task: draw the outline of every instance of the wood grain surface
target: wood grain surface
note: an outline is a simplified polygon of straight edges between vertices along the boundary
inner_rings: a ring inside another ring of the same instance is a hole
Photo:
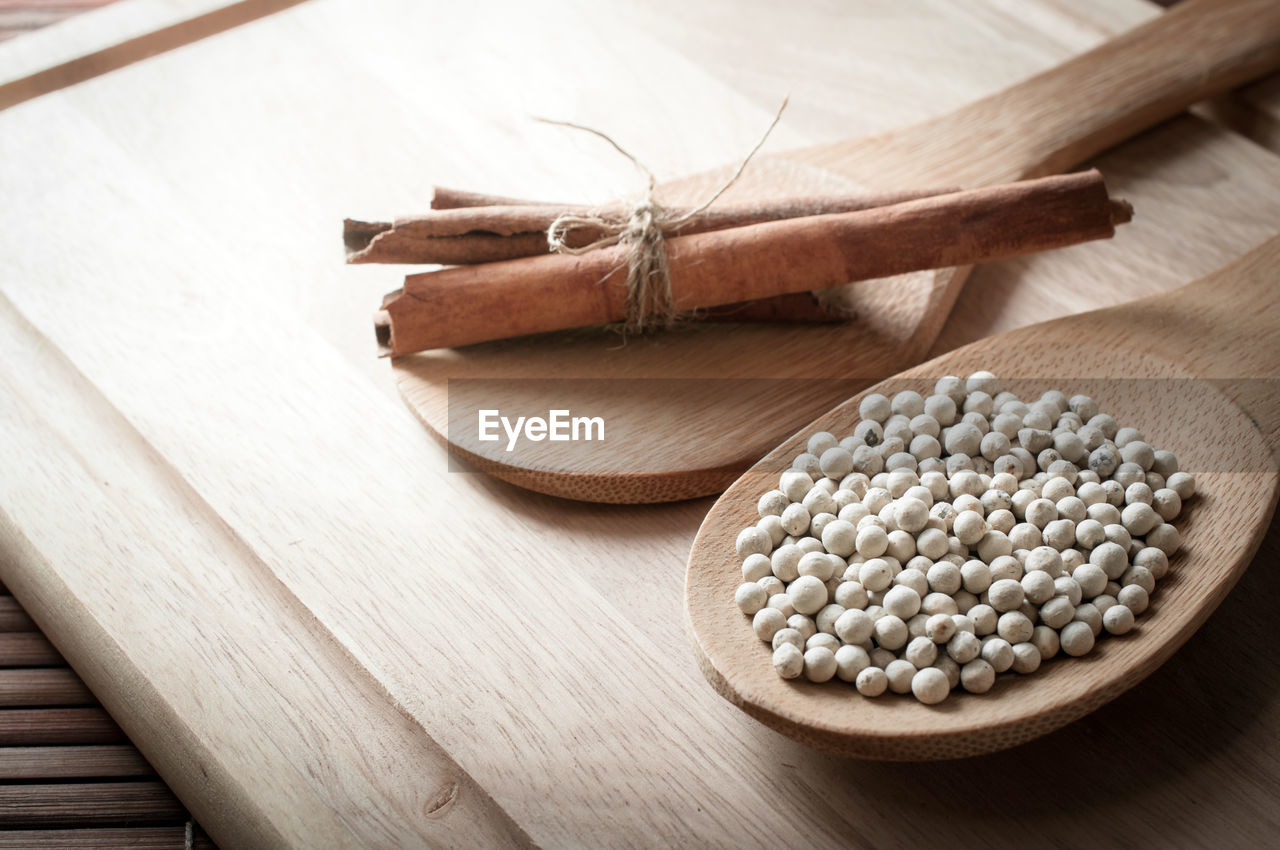
[[[1,208],[0,359],[0,575],[186,804],[223,846],[764,845],[783,835],[821,846],[916,846],[925,842],[1018,844],[1027,827],[1046,835],[1089,834],[1099,846],[1132,846],[1134,834],[1168,845],[1266,846],[1276,827],[1277,672],[1270,658],[1280,530],[1273,526],[1254,568],[1195,638],[1141,686],[1066,729],[1006,753],[938,765],[875,765],[823,755],[772,732],[720,699],[702,680],[681,629],[682,562],[709,500],[664,506],[606,507],[568,503],[448,469],[446,456],[402,407],[368,337],[367,310],[387,286],[380,275],[341,267],[335,236],[342,215],[424,206],[432,182],[538,197],[623,195],[633,176],[583,141],[542,136],[521,117],[532,110],[610,127],[674,176],[729,161],[789,86],[804,108],[776,141],[792,148],[904,125],[1001,89],[1156,13],[1140,3],[1047,3],[1013,16],[1004,3],[929,4],[930,18],[876,2],[843,16],[816,6],[780,15],[770,4],[620,5],[604,20],[571,3],[534,17],[513,6],[476,22],[467,9],[389,3],[372,16],[344,0],[317,0],[0,113],[0,157],[13,203]],[[1266,151],[1220,128],[1183,118],[1098,159],[1128,164],[1162,235],[1141,251],[1107,254],[1093,288],[1074,294],[1057,286],[1085,251],[1016,270],[1019,287],[1038,292],[1047,311],[1072,312],[1170,287],[1260,243],[1280,226],[1267,192],[1280,170]],[[629,49],[676,64],[682,85],[663,89],[632,73]],[[1009,298],[992,288],[963,315],[1001,322]],[[607,38],[620,50],[582,74],[580,41]],[[468,85],[422,86],[423,66]],[[976,783],[999,784],[1001,795],[957,795]]]
[[[986,338],[926,362],[871,388],[891,398],[908,387],[925,393],[940,376],[990,370],[1023,399],[1034,399],[1048,387],[1091,397],[1120,422],[1140,429],[1154,445],[1174,452],[1186,469],[1197,470],[1197,495],[1178,524],[1184,542],[1149,609],[1130,638],[1103,641],[1087,658],[1058,660],[1030,676],[1005,675],[984,697],[962,694],[936,707],[905,699],[861,700],[846,687],[783,681],[773,669],[772,649],[755,637],[733,598],[742,577],[735,541],[740,530],[755,524],[757,502],[802,451],[815,430],[848,435],[857,421],[860,393],[783,443],[738,480],[715,504],[695,539],[686,576],[686,615],[703,671],[721,695],[785,734],[840,754],[905,761],[968,756],[1010,747],[1051,731],[1100,706],[1150,675],[1205,621],[1248,567],[1274,515],[1280,476],[1280,411],[1270,399],[1254,404],[1259,384],[1268,395],[1280,388],[1280,300],[1273,285],[1280,265],[1280,236],[1227,267],[1175,291],[1099,311],[1088,312]],[[1194,349],[1180,341],[1198,335]]]

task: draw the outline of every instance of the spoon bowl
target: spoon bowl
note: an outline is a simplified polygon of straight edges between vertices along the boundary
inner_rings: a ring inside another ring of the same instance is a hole
[[[1142,680],[1174,653],[1211,614],[1246,569],[1274,514],[1280,480],[1274,454],[1280,442],[1280,400],[1274,390],[1280,371],[1280,308],[1271,292],[1280,265],[1279,236],[1224,269],[1170,293],[1115,308],[1077,315],[981,340],[906,371],[846,401],[781,444],[747,472],[713,505],[692,546],[686,579],[686,621],[702,672],[721,695],[773,728],[814,747],[846,755],[889,760],[921,760],[963,757],[1010,747],[1053,730],[1097,708]],[[749,619],[734,604],[734,592],[742,579],[734,542],[740,530],[758,521],[756,504],[817,430],[846,435],[858,420],[858,404],[867,392],[928,391],[939,376],[969,374],[985,368],[1000,377],[1002,387],[1030,400],[1049,388],[1090,395],[1122,424],[1140,428],[1153,446],[1170,450],[1197,479],[1197,492],[1176,522],[1184,541],[1132,633],[1100,638],[1094,651],[1083,658],[1050,660],[1032,675],[1002,674],[988,694],[957,692],[935,707],[891,694],[869,700],[838,680],[823,684],[783,680],[773,671],[771,647],[754,637]]]

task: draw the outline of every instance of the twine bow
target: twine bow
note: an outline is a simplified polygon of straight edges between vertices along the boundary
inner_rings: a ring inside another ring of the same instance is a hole
[[[673,302],[666,237],[706,210],[736,182],[777,125],[789,100],[785,97],[773,119],[759,140],[743,159],[731,177],[700,205],[678,215],[671,214],[657,199],[657,181],[652,171],[608,135],[596,129],[571,122],[537,119],[543,122],[584,131],[602,138],[636,166],[647,177],[647,188],[641,197],[629,205],[624,216],[607,216],[597,213],[560,215],[549,227],[546,235],[550,252],[576,256],[615,245],[626,247],[626,309],[622,329],[624,333],[640,333],[673,326],[681,314]],[[604,235],[585,245],[575,247],[569,244],[571,234],[583,230]]]

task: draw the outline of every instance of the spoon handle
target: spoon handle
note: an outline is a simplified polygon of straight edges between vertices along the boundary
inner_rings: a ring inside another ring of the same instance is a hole
[[[982,140],[970,162],[957,164],[962,170],[961,183],[1023,178],[1061,172],[1202,100],[1280,67],[1280,3],[1275,0],[1187,0],[1165,14],[1067,62],[938,120],[939,138]]]

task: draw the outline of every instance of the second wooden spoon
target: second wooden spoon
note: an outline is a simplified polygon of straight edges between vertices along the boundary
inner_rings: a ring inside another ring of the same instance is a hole
[[[699,530],[689,560],[685,590],[687,623],[702,670],[719,693],[773,728],[818,748],[866,758],[913,760],[959,757],[1006,748],[1054,730],[1109,701],[1154,671],[1206,620],[1247,567],[1275,510],[1280,479],[1275,460],[1280,438],[1280,297],[1274,286],[1280,271],[1280,236],[1225,268],[1173,292],[1118,307],[1074,316],[985,339],[913,368],[868,390],[887,394],[931,384],[937,377],[988,369],[1023,398],[1035,398],[1048,387],[1089,394],[1122,423],[1140,428],[1153,445],[1173,451],[1199,481],[1199,491],[1177,522],[1185,541],[1131,634],[1100,639],[1094,651],[1084,658],[1051,660],[1031,676],[1002,675],[992,690],[981,696],[959,692],[932,708],[893,694],[869,700],[839,681],[822,684],[781,680],[772,668],[770,647],[757,639],[732,598],[742,580],[734,542],[739,530],[755,523],[757,497],[772,487],[815,430],[847,435],[858,418],[860,393],[784,442],[740,478],[717,502]]]

